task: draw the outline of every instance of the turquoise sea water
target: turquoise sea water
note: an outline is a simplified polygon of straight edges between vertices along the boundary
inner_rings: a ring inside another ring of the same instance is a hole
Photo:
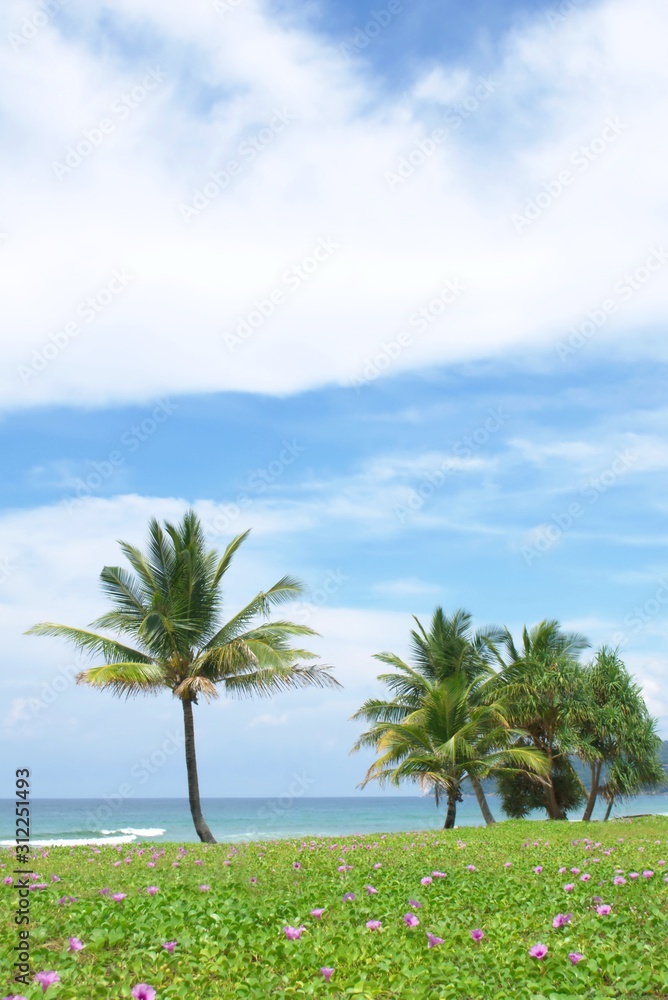
[[[221,841],[260,840],[289,837],[362,834],[437,829],[443,825],[445,808],[437,809],[431,797],[372,797],[326,798],[284,796],[272,799],[248,798],[202,800],[204,814],[215,837]],[[57,841],[71,843],[91,841],[114,843],[144,841],[197,841],[186,799],[127,799],[122,800],[70,799],[46,799],[32,800],[32,842]],[[613,809],[613,816],[647,813],[668,814],[668,794],[637,797]],[[0,843],[12,844],[14,829],[14,801],[0,799]],[[466,796],[458,806],[457,824],[462,826],[483,825],[480,811],[474,796]],[[488,799],[496,819],[503,820],[498,798],[492,794]],[[593,818],[603,818],[604,804],[600,803]],[[579,810],[570,819],[580,819]]]

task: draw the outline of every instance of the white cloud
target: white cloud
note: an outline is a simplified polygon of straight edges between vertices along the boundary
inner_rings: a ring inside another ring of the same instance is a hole
[[[499,86],[394,192],[383,177],[440,121],[421,99],[442,90],[450,100],[468,86],[461,67],[431,70],[412,96],[387,97],[333,47],[295,22],[284,25],[251,0],[219,19],[210,3],[185,7],[175,1],[133,0],[91,6],[71,0],[66,13],[78,30],[60,35],[56,16],[15,52],[5,44],[2,107],[11,162],[3,162],[6,238],[0,248],[6,280],[2,398],[6,409],[58,402],[95,406],[171,393],[238,389],[282,394],[353,378],[372,359],[397,353],[392,343],[403,329],[412,337],[386,368],[391,372],[543,344],[562,336],[605,298],[615,294],[619,308],[605,325],[606,344],[641,339],[640,331],[665,318],[668,285],[655,276],[627,298],[613,288],[626,272],[640,266],[660,238],[666,137],[659,126],[668,74],[661,44],[668,26],[668,10],[660,0],[609,0],[573,15],[556,31],[542,21],[510,37],[499,64],[487,67]],[[145,29],[157,40],[157,58],[122,60],[100,43],[95,21],[103,10],[127,36]],[[187,225],[178,211],[231,157],[242,161],[242,172]],[[574,181],[520,234],[510,220],[566,168]],[[106,117],[114,126],[72,172],[58,181],[51,166]],[[284,294],[270,316],[231,353],[222,339],[276,290]],[[463,280],[468,290],[419,331],[416,310],[429,307],[446,278]],[[570,162],[580,146],[599,137],[608,118],[628,124],[584,170]],[[266,126],[277,108],[294,116],[253,159],[240,152],[240,143]],[[329,237],[340,246],[292,288],[281,277]],[[114,108],[158,62],[166,77],[124,118]],[[17,30],[32,7],[22,0],[7,0],[3,12],[8,31]],[[97,296],[95,321],[82,317],[81,302]],[[133,277],[123,282],[109,280],[118,269]],[[80,324],[76,337],[62,332],[68,323]]]
[[[263,713],[253,717],[248,724],[247,728],[254,728],[259,726],[266,727],[286,726],[288,722],[288,713],[283,713],[279,715],[271,713]]]

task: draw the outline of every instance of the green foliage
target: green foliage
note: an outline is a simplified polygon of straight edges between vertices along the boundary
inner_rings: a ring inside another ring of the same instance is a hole
[[[264,1000],[272,997],[395,1000],[542,1000],[661,997],[668,993],[668,954],[664,945],[668,910],[668,818],[657,818],[602,824],[547,824],[525,821],[454,831],[219,845],[173,844],[131,845],[121,849],[55,848],[35,856],[33,867],[43,888],[31,893],[33,970],[57,970],[61,981],[46,992],[46,1000],[129,1000],[132,986],[144,982],[156,988],[157,1000]],[[13,982],[16,891],[0,881],[0,973],[5,994],[19,993],[31,1000],[45,996],[37,983],[18,990]],[[530,958],[529,948],[540,941],[549,947],[543,962]],[[1,875],[13,877],[13,856],[0,853]],[[287,941],[283,927],[306,928],[299,940]],[[571,922],[555,930],[554,916],[571,912]],[[83,951],[68,952],[69,936],[83,940]],[[402,919],[408,911],[418,916],[420,926],[409,928]],[[99,892],[104,888],[127,894],[120,903]],[[428,949],[426,931],[443,939],[444,944]],[[609,916],[596,913],[597,899],[612,906]],[[328,985],[319,971],[323,965],[335,969]],[[381,931],[367,931],[367,920],[381,920]],[[576,951],[586,956],[574,967],[567,956]],[[469,933],[480,927],[486,936],[476,944]],[[321,920],[309,914],[316,906],[325,908]],[[623,871],[626,884],[614,885],[617,870]],[[591,876],[590,882],[571,872],[574,867]],[[161,945],[177,941],[173,955]],[[157,895],[146,894],[150,885],[160,887]],[[166,851],[152,862],[152,850]],[[63,896],[77,901],[58,905]],[[351,891],[355,901],[342,900]]]
[[[545,794],[543,788],[523,772],[512,773],[503,771],[496,776],[496,788],[501,797],[503,813],[512,818],[519,819],[527,817],[532,811],[545,809]],[[576,809],[584,803],[586,797],[581,783],[569,759],[565,757],[559,757],[552,761],[551,778],[554,785],[557,800],[566,812]]]

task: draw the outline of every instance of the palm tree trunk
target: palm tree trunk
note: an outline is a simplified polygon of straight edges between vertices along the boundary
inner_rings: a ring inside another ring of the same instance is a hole
[[[208,843],[217,843],[204,819],[201,809],[196,758],[192,700],[185,697],[182,701],[184,718],[185,738],[185,750],[190,808],[196,831],[201,841]]]
[[[614,798],[611,798],[608,803],[608,806],[604,817],[604,821],[608,821],[613,805],[614,801]]]
[[[496,822],[492,814],[486,799],[486,797],[479,778],[469,775],[470,781],[474,791],[478,803],[481,809],[482,814],[487,826],[491,825]]]
[[[601,764],[594,761],[590,766],[591,772],[591,786],[582,821],[586,822],[590,821],[596,802],[598,793]]]
[[[456,797],[455,793],[448,793],[448,806],[444,825],[444,829],[451,829],[454,827],[456,814]]]

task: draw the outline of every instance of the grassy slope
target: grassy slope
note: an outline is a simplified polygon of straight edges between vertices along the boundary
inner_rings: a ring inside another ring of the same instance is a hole
[[[94,853],[90,848],[52,849],[34,863],[42,888],[32,893],[34,970],[57,970],[62,982],[48,989],[46,1000],[110,1000],[129,997],[132,986],[144,981],[157,989],[157,1000],[284,997],[429,998],[510,998],[538,998],[668,996],[668,882],[668,817],[591,825],[508,822],[491,829],[276,842],[269,844],[200,846],[148,845]],[[11,984],[14,890],[0,881],[0,994],[16,992],[31,999],[45,996],[36,984],[18,990]],[[541,962],[528,956],[529,948],[540,941],[548,946],[548,956]],[[306,928],[299,940],[288,941],[282,929],[287,925]],[[83,940],[86,948],[77,954],[66,951],[70,934]],[[553,917],[571,911],[570,925],[554,930]],[[613,908],[609,916],[596,914],[596,897]],[[0,876],[12,876],[13,856],[7,853]],[[420,880],[437,870],[448,874],[424,887]],[[442,945],[428,949],[426,931],[445,939]],[[410,929],[402,919],[406,913],[416,913],[420,925]],[[103,888],[127,894],[121,902],[99,892]],[[335,968],[328,986],[319,971],[322,965]],[[614,886],[614,869],[622,869],[628,882]],[[474,927],[483,929],[485,938],[476,944],[469,934]],[[586,958],[574,967],[567,955],[581,951]],[[370,918],[383,922],[379,932],[365,928]],[[569,871],[573,866],[592,876],[588,882]],[[162,949],[163,942],[178,941],[173,955]],[[326,908],[320,921],[309,914],[316,907]],[[160,891],[151,897],[145,889],[152,884]],[[563,891],[567,882],[575,883],[573,893]],[[346,892],[354,892],[355,900],[342,901]],[[587,847],[587,836],[603,844]],[[75,897],[76,902],[57,903],[63,897]],[[424,905],[412,909],[410,899]],[[158,847],[164,854],[151,860]]]

